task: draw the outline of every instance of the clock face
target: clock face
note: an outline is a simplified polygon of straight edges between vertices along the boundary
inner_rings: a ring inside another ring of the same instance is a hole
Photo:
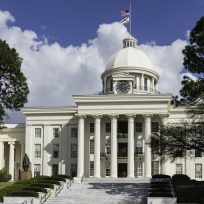
[[[130,85],[128,81],[121,81],[117,82],[116,86],[116,90],[118,94],[124,94],[128,93],[130,89]]]

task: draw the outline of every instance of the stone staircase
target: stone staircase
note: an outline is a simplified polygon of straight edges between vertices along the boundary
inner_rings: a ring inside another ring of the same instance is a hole
[[[70,188],[66,189],[66,188],[62,190],[58,196],[54,198],[49,198],[46,202],[46,204],[146,204],[147,200],[146,201],[147,192],[150,180],[146,178],[119,178],[115,179],[109,178],[102,178],[98,179],[92,178],[85,178],[81,184],[73,183]]]

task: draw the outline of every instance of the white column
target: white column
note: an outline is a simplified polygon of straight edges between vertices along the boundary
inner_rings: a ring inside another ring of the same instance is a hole
[[[15,180],[14,179],[14,146],[15,142],[8,142],[9,146],[10,144],[9,155],[9,173],[11,176],[11,181]]]
[[[145,142],[144,163],[144,167],[145,177],[151,177],[152,163],[151,147]],[[145,141],[148,141],[151,135],[151,115],[149,114],[145,115],[144,114],[145,122]]]
[[[141,90],[144,90],[144,74],[142,74],[141,77]]]
[[[162,126],[166,126],[168,124],[168,120],[169,114],[161,114],[159,115],[161,119],[161,122]],[[165,174],[166,172],[166,167],[165,163],[163,163],[160,159],[160,172],[161,174]]]
[[[156,83],[156,92],[160,91],[157,89],[159,89],[158,86],[158,80]]]
[[[155,92],[154,81],[154,77],[152,77],[152,92]]]
[[[134,115],[128,115],[128,175],[127,175],[129,178],[133,178],[134,176]]]
[[[117,115],[113,116],[111,116],[111,176],[112,178],[116,178],[118,177],[117,166]]]
[[[104,85],[104,88],[103,86],[104,93],[108,93],[107,92],[106,88],[107,90],[106,85],[106,78],[104,78],[104,83],[103,81]]]
[[[5,164],[4,155],[4,142],[2,141],[0,141],[0,170],[4,168]]]
[[[84,176],[84,125],[85,117],[84,115],[80,115],[79,117],[78,126],[78,139],[77,156],[77,177],[81,178],[82,177]]]
[[[101,121],[101,116],[95,116],[95,126],[94,131],[95,129],[94,142],[95,142],[94,147],[94,176],[95,178],[99,178],[101,177],[100,172],[100,133],[101,129],[100,131]]]
[[[135,77],[137,78],[136,84],[137,82],[136,87],[137,85],[137,90],[140,90],[140,86],[141,88],[140,83],[140,77],[139,76]]]
[[[25,153],[25,146],[24,142],[20,142],[21,147],[20,158],[20,165],[21,171],[23,167],[22,166],[23,160]]]

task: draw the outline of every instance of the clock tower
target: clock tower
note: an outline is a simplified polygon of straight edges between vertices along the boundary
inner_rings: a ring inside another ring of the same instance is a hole
[[[134,37],[130,37],[123,40],[123,48],[111,56],[106,66],[105,70],[101,75],[103,86],[102,94],[114,94],[118,95],[135,94],[154,94],[158,93],[158,85],[159,75],[154,70],[153,66],[147,56],[137,48],[137,41]]]

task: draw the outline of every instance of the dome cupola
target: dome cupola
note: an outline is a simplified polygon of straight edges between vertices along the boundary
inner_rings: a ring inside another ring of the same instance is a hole
[[[137,40],[132,37],[128,37],[123,40],[123,48],[118,51],[110,57],[106,66],[105,70],[101,76],[103,83],[103,89],[102,94],[139,94],[154,93],[158,92],[158,84],[159,76],[154,70],[153,66],[150,61],[148,57],[141,51],[137,47]]]

